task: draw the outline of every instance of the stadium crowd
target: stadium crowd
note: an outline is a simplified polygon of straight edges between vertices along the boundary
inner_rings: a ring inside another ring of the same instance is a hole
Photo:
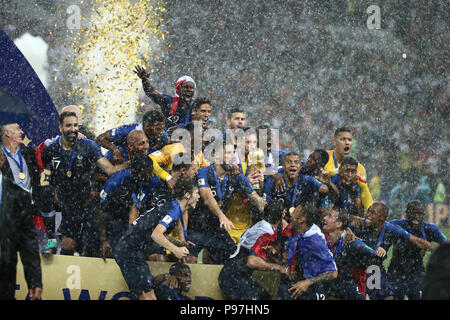
[[[44,224],[48,240],[40,253],[114,258],[131,292],[141,299],[182,299],[189,286],[190,270],[185,263],[224,264],[218,280],[220,288],[228,299],[270,299],[268,292],[251,277],[254,270],[276,270],[282,275],[275,299],[404,299],[421,299],[425,285],[424,254],[448,240],[438,227],[424,220],[428,198],[413,194],[414,188],[428,185],[438,186],[438,178],[447,174],[448,162],[448,86],[442,60],[430,60],[427,51],[443,52],[438,29],[428,26],[427,21],[417,22],[431,40],[427,47],[407,40],[405,46],[419,46],[415,57],[393,57],[388,53],[353,50],[349,42],[326,41],[334,33],[326,28],[328,23],[346,28],[355,23],[355,1],[342,1],[344,16],[312,1],[277,3],[277,13],[266,2],[248,1],[244,3],[201,1],[192,13],[190,21],[202,18],[223,31],[213,33],[180,19],[174,20],[173,30],[185,30],[173,39],[182,50],[170,56],[172,68],[163,71],[168,74],[191,74],[178,78],[174,89],[170,77],[156,77],[150,83],[147,71],[138,65],[134,71],[154,109],[143,112],[141,121],[111,129],[96,136],[83,128],[83,118],[77,106],[69,105],[61,110],[59,119],[60,137],[50,137],[34,149],[23,145],[23,132],[17,123],[1,126],[0,168],[4,188],[14,188],[11,182],[30,192],[30,207],[35,208]],[[146,261],[176,261],[169,274],[153,276]],[[24,268],[29,288],[42,287],[34,253],[33,268]],[[317,21],[325,35],[314,40],[307,32],[309,20]],[[2,269],[12,268],[17,260],[7,257],[2,242]],[[376,174],[381,178],[381,187],[376,195],[371,193],[370,182]],[[378,270],[379,285],[368,285],[370,270]],[[10,278],[1,278],[5,296],[11,298]],[[388,269],[382,265],[391,246],[393,253]],[[291,21],[294,15],[306,23],[279,23],[284,19]],[[408,33],[392,26],[399,38],[408,38]],[[200,48],[203,55],[189,55],[190,48]],[[412,38],[416,40],[422,36],[412,27]],[[288,44],[282,35],[288,33],[294,35]],[[275,139],[273,128],[281,131],[279,142]],[[61,223],[57,229],[55,217],[61,211]],[[236,57],[228,65],[223,54]],[[37,239],[29,239],[29,246],[37,248]],[[173,88],[174,92],[161,93],[162,88]],[[174,6],[174,15],[185,8]],[[191,72],[186,72],[179,66],[189,66]],[[424,66],[417,62],[427,58]]]

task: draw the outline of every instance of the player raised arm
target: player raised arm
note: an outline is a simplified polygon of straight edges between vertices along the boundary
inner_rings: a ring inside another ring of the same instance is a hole
[[[159,103],[163,98],[163,97],[152,85],[148,79],[150,75],[143,67],[139,66],[135,66],[135,70],[132,71],[138,75],[138,76],[142,81],[143,89],[146,95],[151,98],[154,103],[159,104]]]
[[[125,169],[129,166],[129,161],[122,163],[118,165],[113,165],[107,158],[103,157],[101,158],[99,158],[96,162],[97,166],[101,169],[107,174],[110,175],[118,171]]]

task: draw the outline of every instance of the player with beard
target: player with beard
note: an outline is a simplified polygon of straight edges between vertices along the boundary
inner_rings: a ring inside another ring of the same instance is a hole
[[[371,300],[394,300],[394,289],[388,278],[382,261],[386,259],[389,248],[395,243],[400,242],[414,244],[417,248],[431,251],[435,248],[433,244],[424,239],[415,236],[399,226],[386,221],[389,213],[388,207],[384,203],[376,202],[369,207],[369,209],[364,218],[352,216],[352,222],[349,226],[356,236],[376,251],[376,256],[368,262],[369,265],[378,266],[380,273],[380,286],[367,287],[361,288],[363,284],[359,283],[361,293],[367,292]]]
[[[134,130],[139,130],[144,132],[148,139],[149,147],[147,153],[149,154],[160,149],[168,143],[169,141],[168,137],[165,131],[165,125],[166,117],[159,111],[155,110],[151,110],[144,113],[143,117],[141,122],[127,125],[123,125],[106,131],[98,136],[95,141],[102,147],[111,151],[113,154],[114,163],[118,164],[124,162],[124,155],[123,150],[118,146],[123,146],[127,144],[127,138],[130,132]]]
[[[178,262],[170,266],[169,272],[155,277],[156,286],[155,293],[158,300],[191,300],[189,297],[183,294],[184,293],[189,291],[191,287],[192,278],[191,277],[192,273],[188,265],[184,263]],[[162,282],[167,282],[167,285]]]
[[[288,212],[285,218],[287,222],[290,222],[290,214],[293,209],[297,205],[313,201],[314,197],[313,198],[314,193],[325,194],[329,194],[331,189],[331,194],[336,194],[337,190],[335,186],[331,186],[331,182],[327,181],[328,185],[324,184],[313,177],[306,175],[300,173],[301,165],[301,160],[299,155],[294,152],[290,152],[285,155],[282,168],[279,174],[283,182],[284,188],[285,191],[279,192],[275,186],[274,177],[267,178],[264,189],[267,203],[275,199],[283,199],[284,203],[284,207]]]
[[[235,159],[235,155],[234,146],[226,140],[219,139],[215,141],[214,164],[200,169],[197,174],[197,179],[201,197],[198,207],[191,213],[188,229],[192,241],[196,244],[193,255],[197,255],[201,249],[206,248],[214,264],[222,264],[235,250],[236,246],[228,231],[235,227],[228,217],[224,213],[230,200],[237,191],[250,201],[256,205],[260,212],[264,209],[264,201],[251,186],[247,178],[232,164]]]
[[[405,295],[411,300],[418,300],[422,298],[422,292],[424,284],[425,270],[423,259],[425,251],[410,243],[399,242],[394,244],[393,252],[388,269],[389,278],[394,288],[396,300],[403,300]],[[406,210],[406,219],[390,220],[390,223],[401,227],[413,235],[431,242],[436,242],[440,244],[448,241],[447,237],[443,234],[435,224],[430,223],[423,221],[425,214],[425,206],[418,200],[414,200],[408,203]]]
[[[350,129],[346,127],[341,127],[336,130],[334,134],[332,142],[333,142],[334,150],[328,150],[329,158],[328,163],[324,166],[324,170],[333,176],[337,174],[343,158],[349,156],[351,151],[353,138],[352,139],[352,134]],[[357,183],[359,188],[361,192],[361,201],[363,206],[366,211],[373,202],[373,200],[368,187],[367,180],[366,182],[367,176],[366,171],[364,167],[361,163],[358,163],[356,172],[357,176]]]
[[[246,116],[244,110],[238,107],[233,107],[229,109],[227,114],[226,125],[226,129],[221,136],[223,140],[230,139],[231,142],[234,143],[235,149],[237,149],[238,138],[235,133],[239,130],[244,128],[246,124]],[[240,161],[239,160],[236,153],[236,162]]]
[[[95,142],[85,138],[78,141],[78,118],[74,112],[62,112],[59,118],[59,127],[61,135],[57,142],[46,147],[43,152],[42,157],[44,168],[41,179],[41,188],[52,186],[49,198],[53,200],[55,191],[62,206],[62,218],[59,230],[62,236],[61,254],[73,255],[75,251],[83,248],[82,234],[87,215],[92,214],[89,199],[91,188],[91,182],[90,175],[94,167],[97,166],[109,175],[127,167],[129,163],[113,166],[102,154],[100,148]]]
[[[137,153],[131,159],[130,167],[113,174],[109,177],[100,193],[100,201],[97,206],[97,211],[100,240],[100,256],[104,258],[108,257],[112,257],[112,251],[123,233],[127,230],[128,226],[137,218],[137,212],[143,206],[152,189],[157,186],[158,179],[152,179],[153,173],[152,174],[153,162],[145,154]]]
[[[172,96],[167,94],[158,92],[152,85],[149,80],[150,75],[145,69],[140,66],[136,66],[134,71],[142,81],[142,85],[145,93],[155,103],[161,107],[161,111],[166,118],[165,126],[168,128],[181,125],[182,126],[191,121],[191,110],[194,99],[196,84],[192,78],[188,76],[183,76],[176,81],[175,90],[176,95]]]
[[[235,193],[228,203],[225,210],[225,214],[235,227],[235,229],[228,230],[230,235],[237,244],[241,236],[255,221],[260,219],[258,210],[252,206],[243,195],[239,193]],[[237,163],[239,170],[248,180],[252,186],[258,194],[262,196],[264,177],[261,167],[256,167],[258,166],[256,157],[250,159],[255,165],[252,169],[252,164],[249,165],[249,156],[251,152],[255,152],[257,148],[257,140],[256,131],[250,128],[244,128],[244,149],[238,144],[237,152],[239,161]]]
[[[152,243],[158,251],[160,246],[170,251],[179,259],[189,255],[188,242],[174,239],[165,234],[172,232],[178,223],[183,223],[182,214],[187,210],[195,208],[199,199],[199,193],[194,180],[187,178],[183,178],[178,181],[174,189],[174,199],[160,208],[150,210],[142,215],[131,224],[125,233],[120,239],[114,250],[114,257],[122,273],[130,291],[142,300],[156,300],[155,290],[156,284],[146,260],[146,248],[149,244],[147,240],[150,235]]]

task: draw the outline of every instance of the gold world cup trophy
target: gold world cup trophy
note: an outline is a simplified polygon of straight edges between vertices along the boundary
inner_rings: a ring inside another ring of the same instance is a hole
[[[260,171],[263,175],[265,171],[265,155],[262,149],[257,148],[249,152],[248,157],[248,169],[249,175],[256,171]],[[261,189],[261,186],[259,182],[252,184],[253,189],[257,190]]]

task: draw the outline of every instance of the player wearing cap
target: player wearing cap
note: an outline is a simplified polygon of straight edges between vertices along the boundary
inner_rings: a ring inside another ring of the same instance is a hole
[[[196,85],[195,81],[191,77],[187,76],[180,77],[176,82],[175,87],[175,97],[168,94],[158,92],[152,85],[149,80],[150,74],[143,68],[139,66],[136,66],[134,72],[141,78],[144,91],[148,97],[150,97],[154,103],[158,104],[166,118],[166,128],[185,124],[191,121],[191,110],[194,100],[193,98],[195,93]]]

